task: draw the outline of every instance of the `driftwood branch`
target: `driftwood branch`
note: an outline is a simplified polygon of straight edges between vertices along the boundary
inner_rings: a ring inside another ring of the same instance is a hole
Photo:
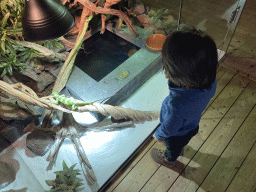
[[[136,37],[139,35],[136,29],[133,25],[132,22],[126,14],[119,10],[111,9],[110,7],[115,4],[121,1],[122,0],[106,0],[106,2],[104,6],[104,8],[100,7],[98,7],[92,2],[88,0],[75,0],[74,4],[78,3],[82,5],[88,9],[96,13],[97,14],[104,14],[115,15],[121,18],[126,24],[128,28],[135,37]],[[104,32],[104,28],[102,28],[102,32]],[[104,21],[104,17],[103,15],[103,19]],[[103,25],[104,27],[104,24]]]
[[[54,59],[56,57],[61,60],[64,61],[67,59],[67,55],[54,52],[54,51],[45,47],[31,42],[25,41],[21,41],[15,40],[16,43],[25,47],[32,48],[37,51],[41,53],[42,54],[44,54],[42,55],[51,59]]]

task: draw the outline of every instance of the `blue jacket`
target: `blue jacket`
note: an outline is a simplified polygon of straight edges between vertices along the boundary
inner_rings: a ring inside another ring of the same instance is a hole
[[[215,95],[217,83],[216,78],[210,90],[205,89],[202,91],[195,89],[190,89],[190,90],[183,88],[178,87],[174,85],[169,81],[168,82],[170,93],[165,99],[162,104],[160,115],[160,126],[156,129],[155,133],[155,137],[159,140],[165,139],[172,136],[181,136],[185,135],[189,132],[196,128],[199,124],[201,117],[201,115],[205,109],[211,98]]]

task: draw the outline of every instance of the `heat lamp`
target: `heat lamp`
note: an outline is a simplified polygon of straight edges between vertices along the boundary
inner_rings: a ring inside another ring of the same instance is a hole
[[[65,6],[58,2],[54,0],[25,0],[25,5],[24,10],[22,16],[23,36],[26,41],[35,42],[40,42],[47,41],[55,39],[64,35],[68,32],[73,28],[75,24],[75,20],[74,18]]]

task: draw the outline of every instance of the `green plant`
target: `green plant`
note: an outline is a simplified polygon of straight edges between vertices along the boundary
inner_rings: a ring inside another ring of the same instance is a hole
[[[8,72],[11,76],[13,73],[13,68],[17,70],[24,70],[23,68],[26,63],[20,63],[17,58],[17,57],[12,58],[10,55],[4,55],[4,57],[0,57],[1,61],[0,66],[0,68],[3,68],[3,73],[2,71],[1,77],[5,76],[7,73]]]
[[[24,41],[24,39],[22,36],[22,23],[21,25],[22,14],[25,2],[24,0],[1,0],[0,9],[0,67],[0,71],[1,77],[5,76],[8,72],[11,76],[14,69],[19,71],[24,69],[23,68],[26,64],[26,59],[31,59],[33,55],[41,55],[40,53],[32,48],[25,47],[16,43],[15,40]],[[54,47],[58,47],[63,48],[62,44],[58,43],[58,40],[52,40],[54,41],[49,41],[45,43],[37,43],[50,49],[54,46]]]
[[[38,43],[38,44],[50,49],[53,49],[54,47],[57,48],[59,47],[63,49],[65,47],[60,43],[57,41],[59,40],[54,40],[45,42]]]
[[[155,21],[165,18],[167,15],[168,17],[169,10],[167,9],[151,9],[149,15],[152,15],[152,17]]]
[[[52,186],[50,192],[75,192],[78,190],[82,190],[81,189],[77,189],[84,184],[80,182],[79,183],[77,176],[78,175],[80,175],[80,170],[73,168],[77,165],[76,164],[72,165],[69,169],[65,162],[64,160],[62,164],[63,166],[63,171],[58,171],[54,172],[56,175],[56,179],[54,180],[47,180],[45,181],[48,186]]]

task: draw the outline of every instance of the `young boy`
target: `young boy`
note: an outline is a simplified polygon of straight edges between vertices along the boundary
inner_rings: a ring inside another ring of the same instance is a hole
[[[156,130],[153,137],[158,141],[164,143],[167,149],[163,152],[156,148],[152,149],[151,154],[154,161],[171,169],[173,163],[179,156],[184,146],[188,144],[192,137],[198,133],[200,119],[202,113],[211,99],[215,94],[217,82],[216,79],[216,72],[218,65],[217,49],[215,43],[208,35],[192,26],[183,24],[175,31],[168,35],[163,46],[162,53],[162,58],[164,73],[168,81],[170,92],[163,102],[162,105],[160,115],[160,125]]]

